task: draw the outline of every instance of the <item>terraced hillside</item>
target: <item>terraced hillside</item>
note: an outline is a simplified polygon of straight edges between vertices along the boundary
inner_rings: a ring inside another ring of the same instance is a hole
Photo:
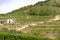
[[[58,0],[47,0],[45,1],[39,2],[33,5],[26,6],[19,9],[13,11],[6,14],[0,14],[0,20],[3,20],[4,23],[4,19],[5,20],[9,19],[13,19],[14,23],[10,24],[12,23],[5,23],[0,24],[0,29],[3,30],[3,29],[8,30],[14,30],[28,35],[34,35],[39,37],[42,36],[53,39],[57,38],[55,39],[60,38],[60,1]]]

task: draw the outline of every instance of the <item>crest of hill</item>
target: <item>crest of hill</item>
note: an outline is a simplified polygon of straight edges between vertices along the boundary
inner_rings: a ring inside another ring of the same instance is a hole
[[[60,14],[60,10],[59,12],[60,8],[60,0],[48,0],[44,1],[38,2],[36,4],[32,5],[25,6],[21,8],[15,10],[11,12],[10,12],[6,14],[10,16],[14,16],[27,15],[41,15],[39,16],[43,15],[41,16],[50,15],[55,15]]]
[[[60,7],[60,0],[45,0],[47,1],[42,1],[35,4],[35,5],[46,6],[55,6]]]

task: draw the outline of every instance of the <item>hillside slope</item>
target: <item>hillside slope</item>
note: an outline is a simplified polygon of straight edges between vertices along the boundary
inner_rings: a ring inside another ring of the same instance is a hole
[[[2,25],[0,27],[1,28],[3,29],[6,28],[9,30],[13,30],[20,31],[23,33],[30,34],[32,34],[36,36],[41,36],[39,35],[46,37],[54,39],[55,38],[59,37],[60,33],[60,1],[58,0],[48,0],[46,1],[42,1],[37,3],[33,5],[25,6],[21,8],[6,14],[0,14],[0,20],[2,20],[13,19],[14,23],[11,24],[5,23]]]

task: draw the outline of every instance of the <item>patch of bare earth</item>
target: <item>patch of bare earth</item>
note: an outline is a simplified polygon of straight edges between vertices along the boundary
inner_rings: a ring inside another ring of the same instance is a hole
[[[35,22],[33,23],[27,24],[27,25],[23,25],[20,27],[16,27],[16,30],[19,31],[24,29],[28,27],[30,26],[28,25],[32,26],[35,26],[39,23],[45,23],[43,22]]]
[[[22,25],[22,27],[16,27],[16,31],[19,31],[24,29],[30,26],[26,25]]]
[[[55,21],[60,20],[60,15],[56,15],[55,18],[49,20],[51,21]]]
[[[44,36],[48,38],[55,39],[57,37],[58,33],[45,33]]]

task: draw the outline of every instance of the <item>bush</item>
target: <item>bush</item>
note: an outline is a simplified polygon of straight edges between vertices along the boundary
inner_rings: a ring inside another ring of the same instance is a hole
[[[22,34],[15,33],[17,34],[12,33],[0,32],[0,40],[50,40],[52,39],[41,37],[37,37],[34,35]]]
[[[30,15],[34,15],[45,16],[49,16],[50,14],[50,13],[48,9],[49,8],[43,8],[41,9],[40,7],[40,9],[36,7],[37,8],[31,8],[29,12],[27,13]]]

